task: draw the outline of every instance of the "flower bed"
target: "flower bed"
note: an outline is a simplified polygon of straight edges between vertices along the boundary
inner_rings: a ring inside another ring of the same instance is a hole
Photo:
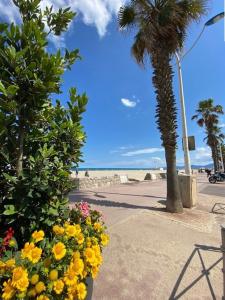
[[[86,298],[87,294],[87,278],[96,278],[102,261],[102,248],[107,245],[109,238],[105,232],[106,228],[99,212],[95,210],[91,210],[87,203],[81,202],[70,212],[70,218],[66,221],[58,220],[52,229],[52,233],[47,237],[43,230],[33,232],[30,241],[26,242],[22,249],[17,249],[17,243],[13,237],[14,231],[10,229],[1,243],[0,279],[1,299],[5,300],[12,299],[27,299],[34,298],[39,300],[58,299],[65,299],[69,300],[76,299],[81,300]]]

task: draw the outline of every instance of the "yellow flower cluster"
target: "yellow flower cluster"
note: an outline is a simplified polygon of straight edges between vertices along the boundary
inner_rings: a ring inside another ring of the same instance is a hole
[[[0,260],[0,276],[5,279],[0,286],[1,293],[0,298],[4,300],[8,300],[16,298],[34,298],[38,300],[48,300],[56,298],[59,299],[72,300],[74,299],[83,300],[87,297],[86,277],[96,278],[99,268],[102,263],[102,247],[107,245],[109,238],[102,223],[96,217],[92,219],[90,215],[79,224],[75,224],[71,221],[64,224],[55,224],[52,229],[54,236],[50,239],[45,237],[45,233],[41,230],[33,232],[30,241],[26,243],[19,253],[15,254],[15,258],[10,259]]]

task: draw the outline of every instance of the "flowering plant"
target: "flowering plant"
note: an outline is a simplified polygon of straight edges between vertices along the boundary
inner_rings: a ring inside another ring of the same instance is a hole
[[[56,223],[52,229],[52,234],[50,238],[46,237],[44,231],[41,230],[33,232],[30,241],[25,243],[24,247],[18,251],[7,251],[7,255],[3,256],[0,262],[0,279],[1,299],[5,300],[14,299],[27,299],[34,298],[39,300],[58,299],[64,299],[71,300],[76,299],[81,300],[86,298],[87,292],[87,283],[86,281],[88,277],[96,278],[102,261],[102,248],[107,245],[109,238],[105,232],[106,228],[101,218],[101,214],[97,211],[91,209],[87,203],[78,203],[73,210],[71,210],[70,217],[65,223]]]

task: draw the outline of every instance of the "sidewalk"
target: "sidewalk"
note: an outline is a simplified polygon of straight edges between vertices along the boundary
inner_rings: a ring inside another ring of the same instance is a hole
[[[221,242],[220,233],[220,224],[225,221],[224,217],[225,211],[221,210],[214,214],[209,212],[216,203],[225,203],[225,191],[225,185],[212,186],[207,183],[205,177],[199,176],[199,183],[198,206],[192,210],[185,210],[184,214],[170,214],[165,212],[165,197],[166,181],[145,182],[95,190],[71,193],[71,202],[82,200],[87,201],[94,207],[102,211],[109,229],[111,241],[104,253],[104,262],[94,286],[93,300],[103,300],[170,299],[222,299],[222,272],[221,253],[212,247],[220,247]],[[209,275],[205,270],[211,267]],[[201,245],[196,248],[196,244]]]

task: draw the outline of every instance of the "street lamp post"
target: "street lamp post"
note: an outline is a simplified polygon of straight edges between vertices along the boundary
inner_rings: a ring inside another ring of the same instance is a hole
[[[190,157],[188,145],[188,140],[187,125],[186,118],[185,105],[184,96],[183,81],[182,77],[181,60],[187,54],[191,51],[196,44],[200,38],[206,26],[210,26],[214,24],[220,20],[224,18],[224,12],[222,12],[213,17],[206,22],[200,34],[190,49],[180,58],[179,54],[176,52],[175,54],[178,70],[179,85],[180,95],[181,106],[182,118],[182,126],[183,144],[184,154],[185,172],[187,175],[191,175],[191,170]]]
[[[186,117],[185,105],[184,96],[183,84],[182,73],[180,58],[177,52],[175,53],[178,70],[179,83],[180,99],[181,104],[182,122],[182,128],[183,142],[184,158],[185,170],[185,174],[190,175],[191,175],[190,155],[189,153],[188,142],[187,126]]]

